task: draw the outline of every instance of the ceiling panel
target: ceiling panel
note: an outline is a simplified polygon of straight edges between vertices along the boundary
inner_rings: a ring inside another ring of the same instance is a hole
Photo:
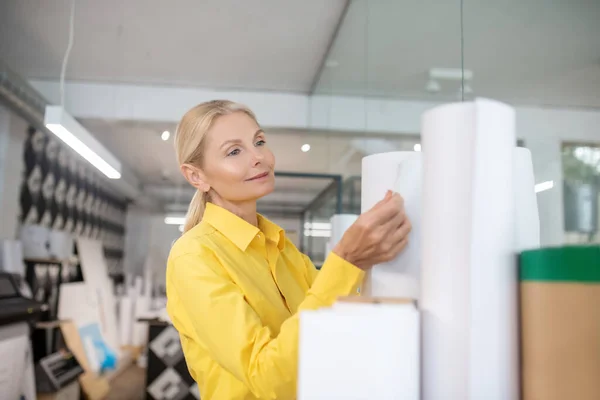
[[[474,2],[464,2],[464,66],[474,72],[473,95],[490,97],[517,104],[546,105],[576,107],[600,107],[600,0],[576,0],[567,2],[538,0],[530,1],[508,0],[502,1],[482,0]],[[440,101],[457,100],[458,84],[442,84],[442,91],[434,96],[426,91],[427,73],[430,68],[461,68],[460,2],[432,1],[352,0],[330,52],[327,65],[319,79],[316,92],[323,93],[380,96]]]
[[[67,70],[67,79],[109,82],[202,86],[211,88],[258,89],[307,92],[314,81],[345,6],[347,0],[314,0],[292,1],[268,0],[176,0],[170,1],[148,0],[72,0],[76,2],[74,44]],[[0,4],[0,53],[5,61],[21,75],[27,78],[54,79],[59,78],[62,60],[67,46],[71,0],[3,0]]]

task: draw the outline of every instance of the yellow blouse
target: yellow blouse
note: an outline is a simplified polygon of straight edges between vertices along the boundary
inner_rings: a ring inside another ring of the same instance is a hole
[[[299,311],[329,306],[340,296],[355,294],[364,276],[364,272],[334,254],[330,253],[319,273],[306,255],[301,254],[279,226],[259,215],[258,228],[220,207],[208,203],[201,223],[182,236],[174,245],[169,256],[166,279],[169,315],[179,333],[186,361],[192,377],[197,381],[203,400],[274,399],[292,400],[296,398]]]

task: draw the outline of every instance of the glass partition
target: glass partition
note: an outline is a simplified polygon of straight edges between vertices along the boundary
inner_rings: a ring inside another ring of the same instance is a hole
[[[398,150],[389,143],[390,137],[412,136],[418,145],[422,113],[440,104],[483,97],[499,100],[513,106],[516,112],[517,137],[532,153],[536,185],[552,185],[538,193],[542,246],[598,240],[598,178],[589,176],[594,166],[582,167],[582,157],[596,157],[594,152],[600,145],[600,71],[597,67],[597,54],[600,35],[600,2],[577,0],[573,2],[409,2],[385,0],[351,0],[316,82],[311,100],[309,124],[313,129],[350,131],[379,152]],[[343,210],[359,211],[360,198],[349,185],[344,185]],[[387,142],[374,140],[383,133]],[[345,181],[353,176],[342,171]],[[580,175],[587,170],[585,179]]]

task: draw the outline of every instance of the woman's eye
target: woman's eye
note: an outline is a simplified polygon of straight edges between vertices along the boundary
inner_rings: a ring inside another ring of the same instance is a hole
[[[236,155],[240,153],[240,150],[239,149],[236,149],[232,150],[229,154],[228,152],[228,156],[232,156]]]
[[[256,144],[257,146],[261,146],[267,143],[266,142],[265,140],[260,140],[259,141],[258,140]]]

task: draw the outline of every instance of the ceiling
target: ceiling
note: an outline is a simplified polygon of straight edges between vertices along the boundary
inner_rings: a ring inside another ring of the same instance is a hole
[[[74,0],[76,5],[74,23],[74,45],[69,59],[67,80],[199,86],[211,88],[249,89],[309,92],[322,63],[346,4],[345,0],[313,0],[291,1],[269,0],[176,0],[170,1],[148,0]],[[61,63],[67,46],[71,0],[3,0],[0,4],[0,54],[11,67],[27,79],[57,79],[60,75]]]
[[[600,0],[551,1],[485,0],[464,2],[464,66],[474,72],[473,88],[475,95],[494,98],[515,104],[544,105],[567,107],[600,107]],[[317,92],[325,93],[399,97],[417,99],[447,101],[456,99],[459,84],[442,86],[442,92],[433,96],[425,91],[428,69],[433,68],[461,68],[460,2],[441,0],[428,1],[352,0],[328,56],[329,66],[324,69],[317,86]]]
[[[175,0],[170,2],[154,0],[76,0],[74,45],[66,73],[67,80],[189,86],[222,89],[344,94],[438,101],[456,100],[458,85],[443,85],[440,94],[426,93],[427,71],[434,67],[457,68],[461,66],[460,1],[354,0],[309,0],[297,1],[265,0]],[[547,1],[483,0],[464,4],[464,66],[474,72],[473,93],[517,104],[600,108],[600,0]],[[26,79],[58,79],[67,43],[71,0],[4,0],[0,2],[0,54],[4,61]],[[140,178],[146,192],[167,204],[191,195],[178,170],[171,142],[159,139],[164,130],[174,131],[174,124],[84,119],[80,122]],[[357,136],[345,133],[274,129],[267,131],[268,143],[277,158],[277,171],[358,175],[362,156],[373,149],[410,150],[418,138],[369,135],[370,142],[361,142],[357,152]],[[275,193],[264,200],[271,203],[307,204],[329,183],[319,179],[278,178]],[[306,154],[299,149],[304,143],[312,146]]]
[[[392,0],[314,0],[292,1],[268,0],[176,0],[169,2],[154,0],[104,1],[76,0],[74,45],[68,64],[67,79],[91,81],[193,86],[222,89],[267,90],[328,93],[394,97],[439,101],[456,100],[458,85],[443,85],[442,92],[433,95],[425,91],[428,70],[435,67],[461,68],[460,2],[441,0],[424,1]],[[464,66],[474,72],[474,95],[490,97],[516,104],[600,108],[600,0],[549,1],[483,0],[464,3]],[[28,79],[57,79],[67,43],[71,0],[5,0],[0,3],[0,54],[11,67]]]

